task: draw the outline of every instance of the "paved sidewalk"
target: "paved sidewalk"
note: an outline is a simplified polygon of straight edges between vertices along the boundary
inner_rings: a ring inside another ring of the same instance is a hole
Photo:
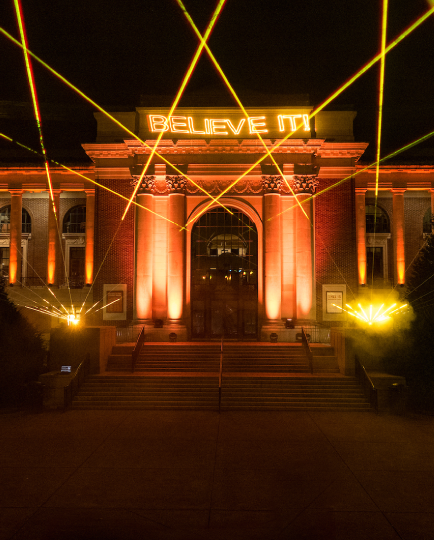
[[[229,412],[225,413],[178,411],[91,411],[48,412],[37,414],[0,412],[0,539],[29,540],[146,539],[179,540],[213,539],[318,540],[434,539],[434,418],[423,416],[399,417],[367,413],[293,412]]]

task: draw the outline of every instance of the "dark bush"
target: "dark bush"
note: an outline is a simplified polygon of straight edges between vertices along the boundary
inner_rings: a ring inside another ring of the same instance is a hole
[[[25,385],[31,381],[35,381],[43,371],[46,354],[40,334],[36,332],[34,328],[20,312],[15,305],[7,296],[5,280],[0,277],[0,405],[22,405],[26,398],[26,392]]]

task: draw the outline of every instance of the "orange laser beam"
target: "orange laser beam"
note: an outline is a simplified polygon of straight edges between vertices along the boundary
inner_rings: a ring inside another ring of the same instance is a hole
[[[42,152],[44,157],[50,196],[54,212],[56,216],[56,211],[50,173],[42,131],[42,124],[36,89],[34,78],[33,70],[30,58],[29,59],[27,38],[24,24],[24,20],[21,2],[21,0],[14,0],[14,2],[21,39],[21,43],[23,51],[26,68],[31,94],[35,117],[39,134],[39,138]]]

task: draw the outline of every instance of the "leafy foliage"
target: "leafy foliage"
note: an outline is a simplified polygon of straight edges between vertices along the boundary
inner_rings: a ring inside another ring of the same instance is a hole
[[[0,353],[0,404],[20,404],[23,398],[23,385],[28,382],[36,380],[43,371],[43,366],[46,354],[41,337],[8,297],[4,279],[0,279],[0,342],[1,346]]]
[[[434,235],[430,234],[427,238],[426,243],[413,265],[413,270],[410,278],[407,284],[409,290],[407,297],[419,319],[429,319],[433,322],[434,314]]]
[[[432,336],[433,332],[434,312],[434,235],[430,235],[413,266],[413,271],[407,283],[408,290],[407,299],[412,306],[415,316],[410,328],[397,337],[395,346],[390,349],[387,360],[392,372],[405,376],[410,389],[410,404],[414,410],[434,411],[434,353]]]

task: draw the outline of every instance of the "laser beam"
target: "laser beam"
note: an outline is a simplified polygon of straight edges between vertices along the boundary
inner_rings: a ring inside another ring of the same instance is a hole
[[[176,0],[200,41],[203,49],[204,46],[211,60],[240,108],[247,119],[250,118],[242,103],[210,49],[207,43],[207,36],[202,37],[202,36],[181,0]],[[288,181],[282,172],[273,155],[264,141],[260,133],[256,131],[256,134],[263,146],[267,154],[271,159],[276,167],[280,175],[293,196],[294,196],[306,218],[310,221],[306,212],[299,202]],[[162,135],[163,131],[159,134]]]
[[[34,59],[70,88],[107,117],[133,138],[139,142],[145,147],[152,150],[152,147],[125,126],[118,120],[89,97],[83,92],[45,62],[35,54],[25,47],[2,27],[0,27],[0,32],[13,43],[23,49]],[[184,177],[196,187],[221,206],[227,211],[232,214],[228,209],[201,186],[180,170],[162,155],[155,151],[155,155],[157,156],[182,176]]]
[[[349,79],[343,84],[328,98],[309,115],[309,120],[316,116],[322,110],[332,101],[337,97],[367,71],[386,54],[396,46],[406,37],[426,20],[430,15],[434,13],[434,7],[426,12],[405,30],[381,52],[375,56]],[[238,178],[223,190],[215,199],[217,201],[228,191],[267,157],[267,154],[260,158],[252,165]],[[288,133],[285,137],[276,143],[270,151],[273,152],[278,148],[290,137],[296,132],[294,131]],[[210,203],[200,212],[199,216],[208,210],[212,203]],[[193,220],[189,220],[186,225],[187,225]],[[307,199],[301,204],[306,203]],[[196,219],[198,215],[193,218]]]
[[[207,40],[208,39],[226,0],[219,0],[217,7],[212,16],[204,35],[204,38],[199,45],[186,73],[176,96],[173,102],[168,115],[168,120],[169,120],[178,104],[202,52]],[[140,176],[137,184],[129,201],[122,217],[122,220],[124,220],[132,201],[140,187],[143,178],[156,151],[160,141],[165,131],[161,131],[158,136]]]
[[[14,0],[15,9],[20,33],[21,41],[29,84],[34,112],[39,135],[39,139],[42,153],[44,157],[45,166],[49,188],[51,202],[56,219],[57,220],[56,210],[48,161],[43,137],[41,117],[40,112],[36,89],[31,61],[28,52],[28,46],[23,14],[21,0]]]

